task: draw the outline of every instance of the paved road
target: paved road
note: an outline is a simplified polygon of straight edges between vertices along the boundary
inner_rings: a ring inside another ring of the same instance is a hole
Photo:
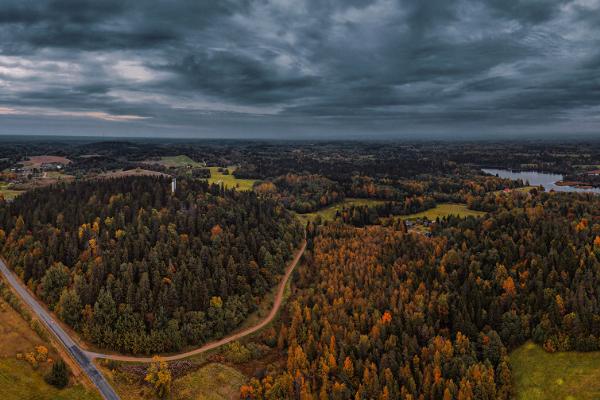
[[[282,303],[286,285],[293,271],[297,265],[306,248],[306,241],[304,241],[291,262],[289,263],[283,278],[280,282],[277,291],[272,307],[268,316],[255,325],[228,336],[219,340],[207,343],[201,347],[187,352],[161,357],[167,361],[172,361],[181,359],[203,353],[244,337],[256,332],[263,328],[273,320],[280,308]],[[86,352],[87,356],[92,359],[97,358],[102,358],[130,362],[151,362],[153,358],[131,356],[115,354],[107,354],[91,352]]]
[[[90,379],[97,387],[104,399],[109,400],[119,400],[119,397],[101,373],[93,363],[87,352],[81,349],[70,337],[43,307],[39,304],[29,292],[20,282],[7,267],[4,262],[0,258],[0,271],[9,283],[21,297],[62,344],[80,366],[83,371],[88,375]]]

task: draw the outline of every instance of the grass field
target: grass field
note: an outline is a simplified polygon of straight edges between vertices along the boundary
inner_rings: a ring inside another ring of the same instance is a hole
[[[218,363],[211,363],[201,368],[195,372],[187,375],[175,381],[173,389],[173,400],[195,399],[218,400],[230,400],[239,399],[239,387],[246,382],[246,378],[242,373],[231,367]]]
[[[34,371],[31,366],[24,361],[18,361],[15,359],[0,359],[0,390],[3,400],[100,400],[101,397],[87,390],[81,385],[76,385],[60,390],[48,385],[44,380],[42,374],[38,371]]]
[[[185,155],[180,155],[178,156],[162,157],[158,163],[167,167],[174,167],[176,168],[189,166],[196,167],[201,167],[203,165],[193,160],[189,157]]]
[[[320,216],[322,220],[327,221],[334,220],[336,213],[344,208],[347,208],[351,206],[375,206],[380,205],[386,202],[382,200],[369,199],[347,198],[342,202],[335,204],[320,210],[312,213],[296,214],[304,223],[310,220],[310,221],[314,220],[318,216]]]
[[[170,394],[165,398],[169,400],[199,399],[208,400],[230,400],[239,399],[239,387],[247,381],[246,376],[236,369],[221,363],[209,363],[195,371],[173,381]],[[136,379],[115,379],[114,374],[105,367],[101,367],[104,374],[111,382],[122,400],[146,400],[156,398],[151,389],[148,385],[144,385]],[[206,358],[200,357],[196,362],[203,362]]]
[[[39,168],[42,164],[47,163],[60,163],[65,165],[71,163],[71,160],[61,156],[43,155],[38,156],[31,156],[28,160],[23,163],[26,167],[33,168]]]
[[[0,340],[0,359],[7,358],[15,358],[16,353],[32,351],[36,345],[44,344],[42,339],[32,330],[27,322],[15,311],[0,298],[0,336],[3,340]],[[49,356],[54,357],[55,353]]]
[[[230,174],[224,174],[218,171],[220,167],[209,167],[211,174],[211,178],[209,178],[209,183],[224,184],[225,187],[230,188],[235,188],[242,191],[249,191],[253,189],[253,185],[257,181],[249,179],[238,179],[232,174],[235,169],[234,167],[228,167]]]
[[[50,365],[43,362],[36,371],[27,362],[16,360],[16,352],[31,352],[36,345],[44,345],[50,349],[49,357],[55,360],[58,358],[56,352],[33,331],[25,320],[7,304],[0,300],[0,350],[0,391],[2,395],[2,400],[69,400],[73,399],[90,400],[100,400],[100,396],[88,390],[81,384],[72,385],[62,390],[58,390],[44,382],[44,375],[50,370]]]
[[[485,212],[477,211],[468,209],[465,204],[447,203],[442,203],[431,209],[418,213],[400,216],[400,218],[404,219],[408,219],[427,218],[433,221],[437,218],[442,218],[450,215],[454,215],[460,217],[466,217],[470,216],[479,217],[485,215]]]
[[[600,399],[600,352],[580,353],[576,352],[550,353],[545,352],[541,347],[533,343],[527,343],[512,352],[510,356],[515,392],[515,398],[519,400],[583,400]]]
[[[24,192],[22,191],[12,190],[7,187],[8,186],[2,186],[0,183],[0,193],[4,198],[6,200],[12,200],[18,196]]]

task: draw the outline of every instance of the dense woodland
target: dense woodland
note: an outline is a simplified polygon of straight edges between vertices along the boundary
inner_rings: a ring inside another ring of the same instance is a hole
[[[264,182],[255,189],[260,193],[268,194],[272,197],[280,201],[285,207],[301,213],[313,212],[319,209],[344,200],[345,197],[344,190],[338,183],[319,175],[301,174],[287,174],[276,178],[271,181]]]
[[[30,191],[10,203],[0,203],[0,246],[8,263],[39,297],[67,323],[81,333],[84,338],[101,347],[133,353],[150,353],[180,350],[187,345],[196,345],[220,336],[238,326],[255,308],[262,296],[276,284],[279,275],[303,236],[303,230],[286,210],[272,200],[260,199],[253,193],[236,192],[198,180],[179,179],[177,194],[170,194],[170,179],[151,177],[138,177],[95,181],[89,180]]]
[[[600,201],[595,196],[535,193],[530,196],[516,192],[508,195],[489,195],[488,202],[494,202],[495,210],[483,218],[449,218],[435,224],[433,238],[407,232],[404,226],[355,228],[337,222],[316,228],[309,227],[311,250],[297,276],[297,289],[286,318],[279,328],[279,347],[287,349],[286,371],[271,371],[242,388],[242,397],[260,399],[300,398],[339,399],[508,399],[511,394],[511,373],[506,353],[529,338],[543,345],[547,351],[590,351],[600,349],[600,219]]]

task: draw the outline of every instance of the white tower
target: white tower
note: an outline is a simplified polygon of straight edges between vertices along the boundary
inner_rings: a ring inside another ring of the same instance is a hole
[[[173,177],[172,179],[171,186],[172,194],[175,194],[176,190],[176,177]]]

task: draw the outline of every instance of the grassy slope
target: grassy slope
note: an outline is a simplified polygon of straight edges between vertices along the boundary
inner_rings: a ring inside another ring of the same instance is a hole
[[[325,208],[313,213],[297,214],[303,222],[314,219],[318,214],[324,220],[332,220],[335,218],[336,212],[340,210],[345,207],[347,208],[351,206],[375,206],[380,205],[386,202],[382,200],[368,199],[346,198],[343,202],[335,204]]]
[[[211,173],[211,177],[209,180],[210,185],[211,183],[223,184],[229,188],[236,188],[243,191],[249,191],[253,189],[253,185],[257,181],[249,179],[236,179],[234,175],[231,174],[235,169],[232,167],[228,167],[230,174],[228,175],[223,174],[218,171],[219,167],[209,167]]]
[[[185,155],[180,155],[178,156],[162,157],[159,163],[167,167],[184,167],[188,165],[195,167],[201,167],[201,164],[196,162],[189,157]]]
[[[80,384],[74,385],[62,390],[58,390],[45,382],[43,376],[50,370],[50,365],[44,363],[35,371],[27,362],[16,360],[16,352],[31,352],[35,346],[42,344],[49,347],[10,306],[4,303],[0,307],[0,366],[0,391],[3,400],[68,400],[72,399],[93,400],[100,400],[100,396],[87,390]],[[49,358],[57,359],[56,353],[51,348]]]
[[[442,203],[431,209],[421,212],[413,214],[401,216],[402,219],[411,219],[422,218],[426,217],[431,220],[434,220],[439,217],[440,218],[451,215],[455,215],[461,217],[465,217],[472,216],[476,217],[485,215],[485,213],[480,211],[471,210],[464,204],[446,203]]]
[[[519,400],[543,400],[547,399],[576,400],[600,399],[600,352],[582,353],[575,352],[557,353],[552,354],[546,352],[539,346],[532,343],[527,343],[512,352],[510,356],[515,392],[515,398]]]

